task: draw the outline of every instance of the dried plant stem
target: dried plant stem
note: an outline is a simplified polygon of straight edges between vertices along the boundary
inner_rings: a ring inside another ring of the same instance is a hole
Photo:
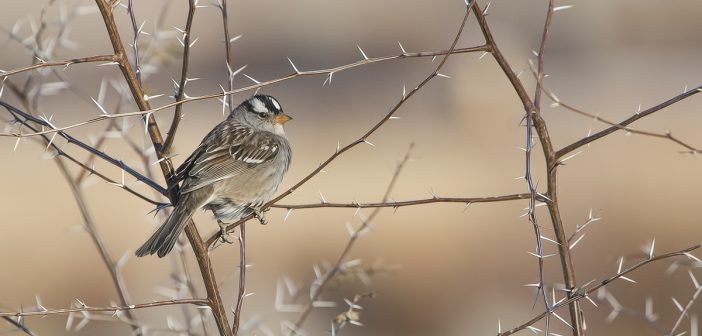
[[[202,307],[203,306],[209,306],[209,299],[181,299],[177,300],[153,301],[155,302],[136,304],[127,306],[95,307],[84,306],[76,308],[72,308],[49,310],[51,309],[35,311],[13,312],[0,312],[0,317],[16,317],[43,316],[81,312],[109,312],[113,313],[122,312],[130,310],[175,305],[190,304]]]
[[[62,66],[67,67],[74,64],[93,62],[115,62],[117,58],[115,55],[95,55],[97,56],[92,56],[61,61],[42,62],[34,64],[29,66],[8,71],[0,71],[0,79],[13,75],[24,72],[46,67]]]
[[[209,304],[220,334],[224,336],[232,336],[222,300],[221,299],[211,262],[209,258],[207,246],[203,242],[193,221],[191,219],[185,230],[196,258],[208,297]],[[136,76],[128,61],[109,3],[105,0],[95,0],[100,11],[113,47],[115,54],[119,56],[120,69],[140,110],[146,111],[151,109],[144,97],[143,91],[137,80]],[[163,138],[153,115],[146,115],[147,129],[160,161],[160,166],[167,181],[171,184],[173,169],[170,159],[164,156],[163,150]],[[179,191],[176,185],[170,196],[171,202],[175,201]]]
[[[551,307],[551,309],[543,312],[524,323],[516,327],[498,334],[498,336],[505,336],[514,334],[531,326],[540,320],[550,315],[559,308],[569,305],[573,302],[581,300],[599,289],[613,282],[647,264],[657,261],[679,256],[685,256],[691,252],[702,247],[702,244],[696,244],[681,250],[667,253],[666,253],[641,261],[602,281],[597,285],[587,289],[581,289],[568,298]]]
[[[635,114],[625,120],[603,130],[594,134],[590,135],[564,147],[556,152],[554,157],[560,158],[576,149],[581,147],[601,138],[625,127],[642,118],[650,115],[678,102],[697,94],[702,91],[702,85],[695,88],[690,90],[689,90],[670,99]]]
[[[464,198],[450,197],[435,197],[422,199],[403,201],[388,201],[373,203],[363,203],[359,202],[349,203],[338,203],[330,202],[303,204],[274,204],[269,207],[273,208],[280,208],[290,210],[325,208],[353,208],[357,209],[364,208],[396,208],[426,204],[443,203],[460,203],[468,205],[475,203],[487,203],[529,199],[531,195],[528,193],[514,194],[496,196]],[[545,201],[545,198],[538,195],[535,197],[540,201]]]
[[[669,140],[687,149],[689,153],[695,154],[696,153],[702,153],[702,148],[695,147],[674,136],[669,132],[662,133],[646,131],[631,128],[603,118],[596,114],[587,112],[572,105],[563,102],[558,99],[555,94],[546,87],[542,87],[542,91],[553,101],[554,105],[560,106],[577,114],[594,119],[595,120],[611,126],[616,127],[621,130],[631,133],[636,134]],[[568,153],[563,153],[564,155]]]
[[[185,96],[185,90],[188,80],[188,73],[191,42],[191,31],[196,7],[195,0],[188,0],[189,7],[183,39],[183,53],[181,71],[181,78],[177,89],[177,93],[175,98],[176,102],[182,101]],[[163,148],[163,153],[169,153],[173,143],[179,125],[182,118],[182,104],[176,105],[173,119],[169,129],[167,135]]]
[[[539,139],[546,162],[547,176],[547,191],[546,196],[549,200],[547,204],[555,234],[562,268],[565,286],[569,293],[569,297],[573,295],[572,291],[576,286],[575,271],[560,212],[557,196],[557,169],[558,163],[556,153],[553,148],[549,133],[546,124],[537,108],[529,97],[523,85],[499,49],[493,37],[483,13],[478,3],[474,0],[473,8],[487,45],[490,46],[491,52],[494,58],[507,77],[519,97],[528,116],[527,118],[532,120]],[[574,336],[582,335],[582,322],[577,301],[572,301],[569,306],[570,318]],[[548,26],[543,34],[548,37]]]

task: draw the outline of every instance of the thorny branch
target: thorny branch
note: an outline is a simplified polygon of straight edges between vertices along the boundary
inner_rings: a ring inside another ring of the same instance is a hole
[[[547,126],[538,109],[529,97],[523,85],[499,49],[492,35],[482,10],[475,0],[472,5],[485,40],[494,58],[507,77],[522,103],[528,119],[532,121],[540,142],[546,163],[547,175],[547,192],[545,196],[548,200],[547,205],[554,230],[562,268],[565,286],[571,296],[576,285],[575,271],[560,212],[557,196],[557,169],[558,163],[556,154],[551,141]],[[572,301],[569,307],[573,335],[582,335],[582,322],[578,301]],[[544,37],[548,37],[548,27],[546,27]],[[547,15],[552,15],[552,7]],[[550,25],[550,19],[545,23]]]
[[[130,310],[156,307],[174,305],[190,304],[198,306],[208,306],[209,302],[207,299],[182,299],[178,300],[174,300],[156,301],[148,303],[135,304],[126,306],[96,307],[91,307],[84,304],[83,302],[76,300],[79,307],[75,308],[55,309],[42,309],[35,311],[11,312],[0,312],[0,317],[16,317],[43,316],[81,312],[110,312],[114,314]]]
[[[360,60],[352,63],[331,68],[317,70],[303,71],[297,71],[289,75],[275,79],[258,83],[237,89],[220,93],[201,96],[197,96],[188,98],[154,108],[147,108],[143,110],[116,114],[102,114],[99,116],[79,123],[38,132],[20,134],[18,133],[12,133],[0,132],[0,137],[28,137],[43,134],[48,134],[67,130],[110,119],[121,118],[133,116],[151,116],[156,112],[162,111],[180,105],[196,101],[216,98],[257,89],[299,77],[322,75],[330,76],[327,80],[334,74],[346,70],[374,63],[409,58],[417,58],[434,57],[449,54],[448,50],[442,51],[417,52],[413,53],[405,52],[395,55],[371,58]],[[476,46],[478,47],[457,48],[450,52],[452,54],[469,53],[488,50],[488,46]]]
[[[175,97],[176,102],[182,101],[185,96],[186,98],[185,90],[188,80],[188,74],[190,51],[191,46],[195,42],[191,42],[191,35],[192,27],[196,6],[196,0],[188,0],[189,7],[185,29],[183,33],[183,52],[181,72],[181,78],[179,83],[176,88],[177,90]],[[173,119],[169,129],[167,135],[163,148],[163,153],[169,153],[175,137],[179,125],[182,118],[182,104],[176,105]]]
[[[580,288],[573,292],[573,295],[568,298],[561,301],[555,305],[549,310],[545,311],[526,322],[516,327],[498,334],[498,336],[505,336],[514,334],[531,326],[540,320],[550,315],[559,308],[569,305],[586,297],[601,288],[619,279],[645,265],[653,262],[679,256],[688,256],[690,252],[700,248],[702,244],[696,244],[681,250],[662,254],[660,255],[643,260],[627,268],[610,277],[603,280],[598,284],[592,287],[586,289]]]
[[[306,209],[325,208],[352,208],[356,209],[369,208],[397,208],[417,205],[439,203],[460,203],[468,205],[476,203],[486,203],[507,201],[529,199],[530,193],[523,193],[521,194],[515,194],[487,197],[474,197],[470,198],[448,197],[435,197],[422,199],[403,201],[386,201],[374,203],[364,203],[360,202],[346,203],[323,202],[319,203],[299,204],[272,204],[270,208],[280,208],[290,210]],[[546,199],[538,195],[536,196],[539,201],[546,201]]]

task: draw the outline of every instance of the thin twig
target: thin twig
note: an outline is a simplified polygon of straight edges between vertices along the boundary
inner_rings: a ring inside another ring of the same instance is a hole
[[[676,103],[694,95],[702,91],[702,85],[685,92],[647,109],[637,113],[628,118],[623,121],[594,134],[588,136],[566,146],[562,148],[555,153],[555,158],[558,159],[580,147],[581,147],[621,129],[625,129],[625,127],[640,119],[650,115]],[[684,143],[677,142],[682,145]]]
[[[421,199],[402,201],[392,201],[361,203],[363,202],[343,203],[328,202],[303,204],[274,204],[269,207],[273,208],[280,208],[290,210],[325,208],[352,208],[356,209],[369,208],[397,208],[418,205],[438,203],[461,203],[467,205],[477,203],[486,203],[507,201],[529,199],[530,193],[523,193],[521,194],[513,194],[497,196],[461,198],[455,197],[436,197]],[[539,201],[546,201],[546,199],[540,196],[536,196]]]
[[[92,56],[80,58],[76,58],[68,60],[58,61],[42,62],[34,64],[30,66],[25,67],[11,70],[7,71],[0,71],[0,79],[24,72],[46,67],[63,66],[66,68],[71,65],[75,64],[93,62],[116,62],[116,55],[98,55],[96,56]]]
[[[162,194],[166,194],[166,189],[162,187],[156,182],[133,169],[122,161],[114,158],[99,150],[77,139],[62,130],[56,133],[67,141],[85,150],[118,167],[141,182]],[[1,100],[0,101],[0,106],[2,106],[12,113],[13,115],[20,116],[26,120],[37,124],[45,128],[54,128],[48,121],[36,117],[13,106]],[[24,126],[28,127],[26,123],[22,122]],[[41,136],[47,136],[47,134],[41,134]],[[35,129],[31,128],[37,133]]]
[[[64,314],[78,312],[110,312],[115,313],[129,310],[149,308],[162,306],[188,304],[192,304],[198,306],[207,306],[210,302],[206,299],[181,299],[175,300],[156,301],[148,303],[135,304],[126,306],[96,307],[92,307],[81,305],[81,307],[50,310],[29,311],[17,312],[0,312],[0,317],[4,316],[13,317],[45,316],[59,314]]]
[[[239,226],[239,235],[238,239],[239,245],[239,288],[238,288],[236,304],[233,310],[234,315],[233,320],[232,331],[233,335],[238,335],[240,325],[241,311],[243,307],[243,303],[246,293],[246,270],[247,266],[246,261],[246,238],[245,223]]]
[[[185,89],[188,82],[188,78],[189,60],[191,44],[191,34],[193,21],[196,7],[195,0],[188,0],[189,8],[185,30],[183,33],[183,53],[181,69],[181,78],[177,89],[177,93],[175,97],[175,101],[178,102],[183,100],[185,96]],[[182,118],[182,104],[177,104],[175,108],[174,116],[166,137],[162,151],[165,153],[169,153],[174,140],[179,125]]]
[[[636,134],[669,140],[687,149],[689,154],[702,153],[702,149],[693,146],[674,136],[669,132],[662,133],[645,131],[629,127],[603,118],[596,114],[587,112],[572,105],[563,102],[556,96],[554,92],[545,87],[542,87],[542,91],[552,100],[554,106],[560,106],[577,114],[588,117],[616,128],[633,134]],[[565,156],[566,153],[560,154]],[[576,149],[574,147],[571,151]]]

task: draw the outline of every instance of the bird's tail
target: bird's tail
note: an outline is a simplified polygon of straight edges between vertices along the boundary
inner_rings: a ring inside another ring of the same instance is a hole
[[[200,207],[194,201],[192,193],[188,193],[181,196],[173,211],[162,226],[158,228],[156,232],[135,252],[136,256],[141,257],[157,253],[158,257],[163,257],[169,253],[173,248],[181,233],[195,212]]]

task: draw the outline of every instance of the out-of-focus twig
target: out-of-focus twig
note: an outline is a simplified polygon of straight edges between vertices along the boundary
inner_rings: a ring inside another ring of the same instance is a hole
[[[314,304],[324,291],[329,283],[337,274],[343,270],[343,264],[345,260],[363,231],[365,231],[377,215],[382,208],[375,208],[368,218],[364,220],[360,227],[352,233],[345,247],[334,265],[318,283],[314,292],[310,294],[310,299],[305,305],[297,320],[294,325],[294,332],[297,332],[302,326],[311,312]],[[414,145],[412,144],[404,157],[397,166],[383,197],[383,201],[387,200],[394,187],[399,176],[406,163],[408,162]]]
[[[0,312],[0,316],[15,317],[44,316],[60,314],[64,314],[78,312],[110,312],[115,313],[129,310],[140,309],[164,306],[175,305],[190,304],[198,306],[207,306],[210,302],[206,299],[180,299],[178,300],[172,300],[156,301],[148,303],[143,303],[126,306],[94,307],[87,306],[83,303],[79,303],[81,307],[74,308],[56,309],[52,310],[50,309],[34,311],[12,312]]]

